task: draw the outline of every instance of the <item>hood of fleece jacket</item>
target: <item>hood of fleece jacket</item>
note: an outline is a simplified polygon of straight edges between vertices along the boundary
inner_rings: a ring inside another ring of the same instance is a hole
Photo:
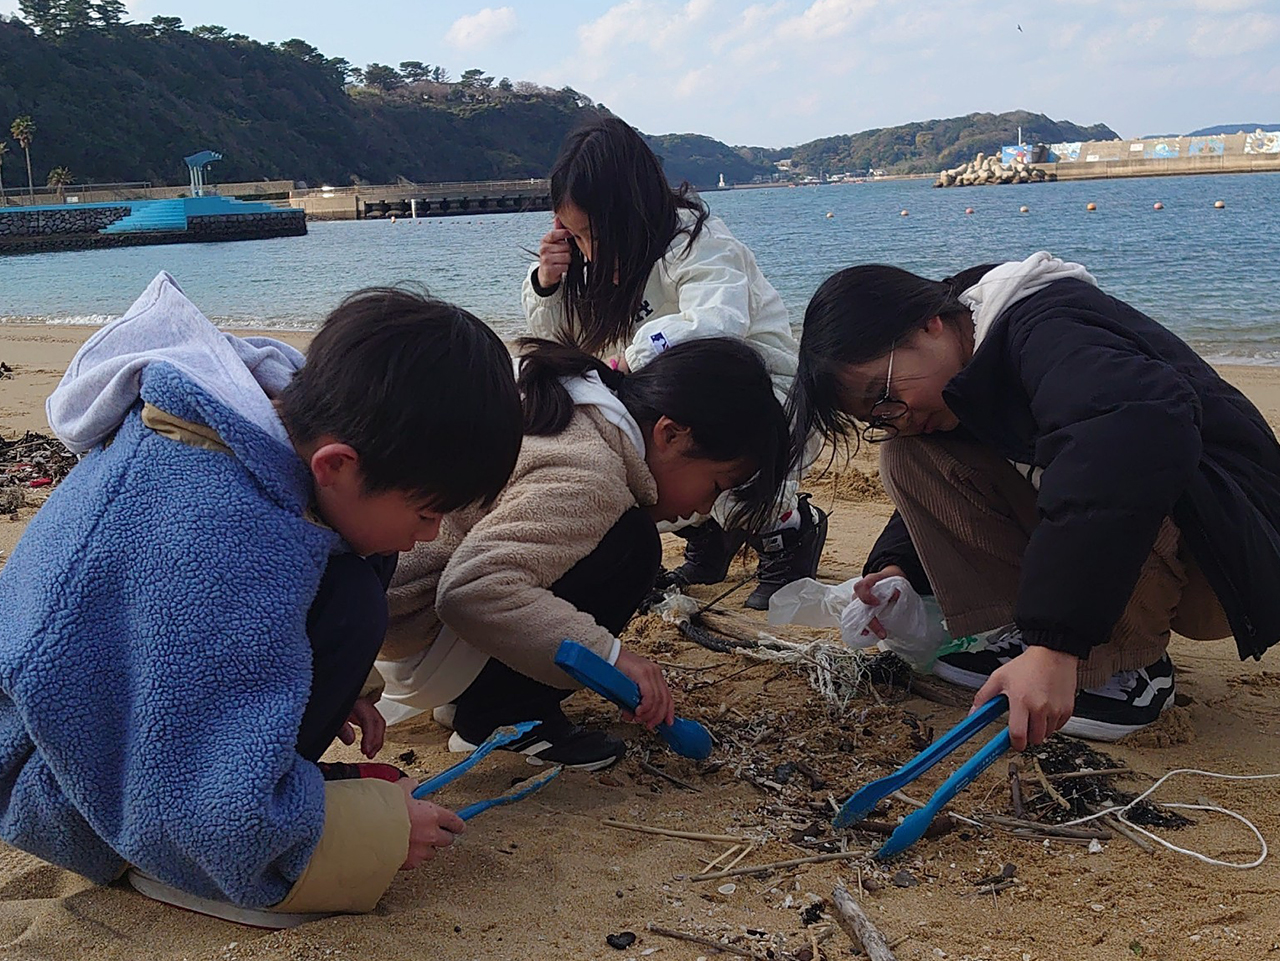
[[[241,338],[219,331],[186,296],[172,276],[162,270],[125,314],[102,328],[81,347],[45,406],[51,429],[72,450],[80,454],[99,445],[115,432],[139,397],[143,370],[154,362],[167,362],[212,396],[285,446],[292,446],[272,403],[305,360],[295,348],[269,338]]]
[[[973,313],[975,348],[983,340],[995,321],[1007,308],[1058,280],[1067,279],[1079,279],[1097,287],[1096,279],[1080,264],[1064,261],[1042,250],[1019,262],[1005,263],[987,272],[978,283],[960,293],[959,300]]]

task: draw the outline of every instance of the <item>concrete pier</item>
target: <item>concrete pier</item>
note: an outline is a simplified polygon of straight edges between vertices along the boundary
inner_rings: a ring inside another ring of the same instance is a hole
[[[530,180],[459,182],[454,183],[370,185],[342,188],[318,188],[293,190],[289,195],[291,206],[304,210],[308,220],[341,220],[453,216],[528,211],[547,211],[551,209],[549,181],[543,179]]]

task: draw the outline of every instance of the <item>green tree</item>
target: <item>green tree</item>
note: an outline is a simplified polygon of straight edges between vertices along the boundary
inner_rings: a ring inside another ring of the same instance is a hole
[[[371,62],[364,70],[364,82],[366,86],[373,87],[385,91],[393,90],[403,85],[404,80],[394,67]]]
[[[195,36],[213,40],[222,40],[229,39],[229,33],[226,27],[218,25],[199,25],[191,28],[190,32]]]
[[[73,181],[72,173],[66,166],[59,166],[52,169],[48,175],[46,185],[57,189],[60,202],[65,200],[65,187]]]
[[[29,196],[34,197],[34,190],[29,148],[37,127],[31,117],[26,115],[16,118],[12,123],[10,129],[11,136],[22,146],[25,154],[29,186]]]
[[[307,42],[297,38],[292,38],[279,43],[279,49],[283,52],[309,63],[322,64],[326,64],[326,58],[317,48]]]
[[[105,27],[110,27],[122,23],[127,12],[125,0],[98,0],[94,5],[94,17],[98,25]]]
[[[431,68],[430,76],[431,81],[437,83],[448,83],[450,79],[449,71],[438,65]]]
[[[3,164],[4,156],[8,150],[7,142],[0,140],[0,206],[7,206],[8,203],[3,181]]]
[[[430,65],[419,61],[402,61],[399,65],[401,75],[410,83],[420,82],[429,80],[432,69]]]
[[[56,0],[20,0],[19,7],[21,18],[45,36],[57,36],[61,29],[60,3]]]
[[[60,0],[59,4],[64,31],[84,30],[94,27],[94,9],[91,0]]]
[[[485,89],[490,87],[493,83],[495,78],[492,76],[486,76],[483,70],[474,68],[466,71],[460,77],[459,84],[465,87],[473,87],[479,89]]]
[[[178,17],[174,17],[157,15],[152,18],[150,22],[156,29],[159,33],[168,33],[178,31],[182,29],[183,23],[182,19]]]

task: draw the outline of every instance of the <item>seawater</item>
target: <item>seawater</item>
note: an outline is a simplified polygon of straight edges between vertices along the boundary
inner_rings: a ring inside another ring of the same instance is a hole
[[[1280,174],[1147,178],[937,190],[924,180],[709,192],[703,197],[752,250],[799,325],[812,292],[832,272],[854,263],[889,262],[938,279],[973,264],[1019,258],[1041,249],[1087,265],[1104,288],[1167,324],[1212,360],[1280,365]],[[0,258],[0,321],[43,324],[100,323],[123,312],[158,271],[168,270],[212,320],[229,327],[292,329],[313,328],[344,295],[364,286],[411,282],[468,308],[508,338],[524,330],[519,285],[551,217],[543,212],[434,219],[312,223],[307,237],[250,242],[143,247]]]

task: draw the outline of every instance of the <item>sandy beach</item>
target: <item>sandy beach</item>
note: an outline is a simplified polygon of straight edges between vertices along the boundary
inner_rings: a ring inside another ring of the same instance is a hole
[[[963,823],[884,865],[869,856],[880,840],[869,833],[832,834],[831,805],[909,758],[924,742],[962,718],[967,694],[937,684],[933,701],[887,683],[868,688],[839,713],[811,688],[805,668],[707,650],[652,615],[634,621],[625,641],[664,663],[681,712],[705,722],[720,742],[709,763],[679,759],[590,693],[568,701],[570,715],[607,724],[632,743],[627,759],[605,773],[564,775],[532,799],[478,817],[462,839],[433,863],[398,877],[373,915],[333,918],[278,933],[242,927],[156,904],[122,886],[101,887],[0,844],[0,958],[320,959],[560,961],[567,958],[675,961],[734,956],[797,961],[862,957],[848,934],[833,923],[832,888],[846,886],[903,961],[1099,959],[1257,959],[1280,950],[1280,870],[1273,856],[1252,871],[1213,866],[1164,849],[1145,850],[1121,834],[1091,846],[1086,839],[1030,838]],[[1040,758],[1018,758],[1026,809],[1051,816],[1058,799],[1088,780],[1135,796],[1173,768],[1191,767],[1238,775],[1280,773],[1280,656],[1241,664],[1232,643],[1175,640],[1170,651],[1178,670],[1178,703],[1151,729],[1102,751],[1091,764],[1125,771],[1109,779],[1057,779],[1062,758],[1082,742],[1062,741]],[[47,430],[42,402],[91,328],[0,325],[0,357],[14,372],[0,381],[0,437]],[[820,577],[834,583],[855,575],[890,511],[869,458],[863,458],[807,485],[832,518]],[[1280,781],[1226,781],[1183,776],[1164,786],[1154,800],[1222,805],[1250,820],[1270,845],[1280,840]],[[1192,809],[1188,827],[1152,829],[1173,843],[1229,862],[1252,862],[1260,847],[1245,825],[1219,814]],[[382,758],[423,777],[450,764],[446,731],[425,718],[390,728]],[[497,794],[533,771],[521,758],[498,755],[447,789],[439,802],[454,806]],[[1011,813],[1009,765],[1002,759],[951,805],[960,815]],[[1280,424],[1280,368],[1223,369],[1275,425]],[[690,879],[737,844],[738,868],[847,850],[851,857],[702,881]],[[763,617],[741,609],[742,591],[725,599],[712,623],[745,637],[766,628]],[[25,506],[0,518],[1,565],[48,489],[24,490]],[[621,829],[606,820],[736,839],[693,840]],[[911,798],[925,798],[956,766],[952,759],[907,789]],[[719,942],[734,953],[658,934],[651,926]],[[835,633],[807,629],[780,636],[837,640]],[[895,799],[885,814],[890,822],[911,811],[909,803]],[[615,950],[606,936],[635,933],[632,944]],[[668,562],[675,561],[683,542],[667,538]],[[710,601],[720,590],[695,587],[695,596]],[[332,757],[354,759],[339,746]]]

